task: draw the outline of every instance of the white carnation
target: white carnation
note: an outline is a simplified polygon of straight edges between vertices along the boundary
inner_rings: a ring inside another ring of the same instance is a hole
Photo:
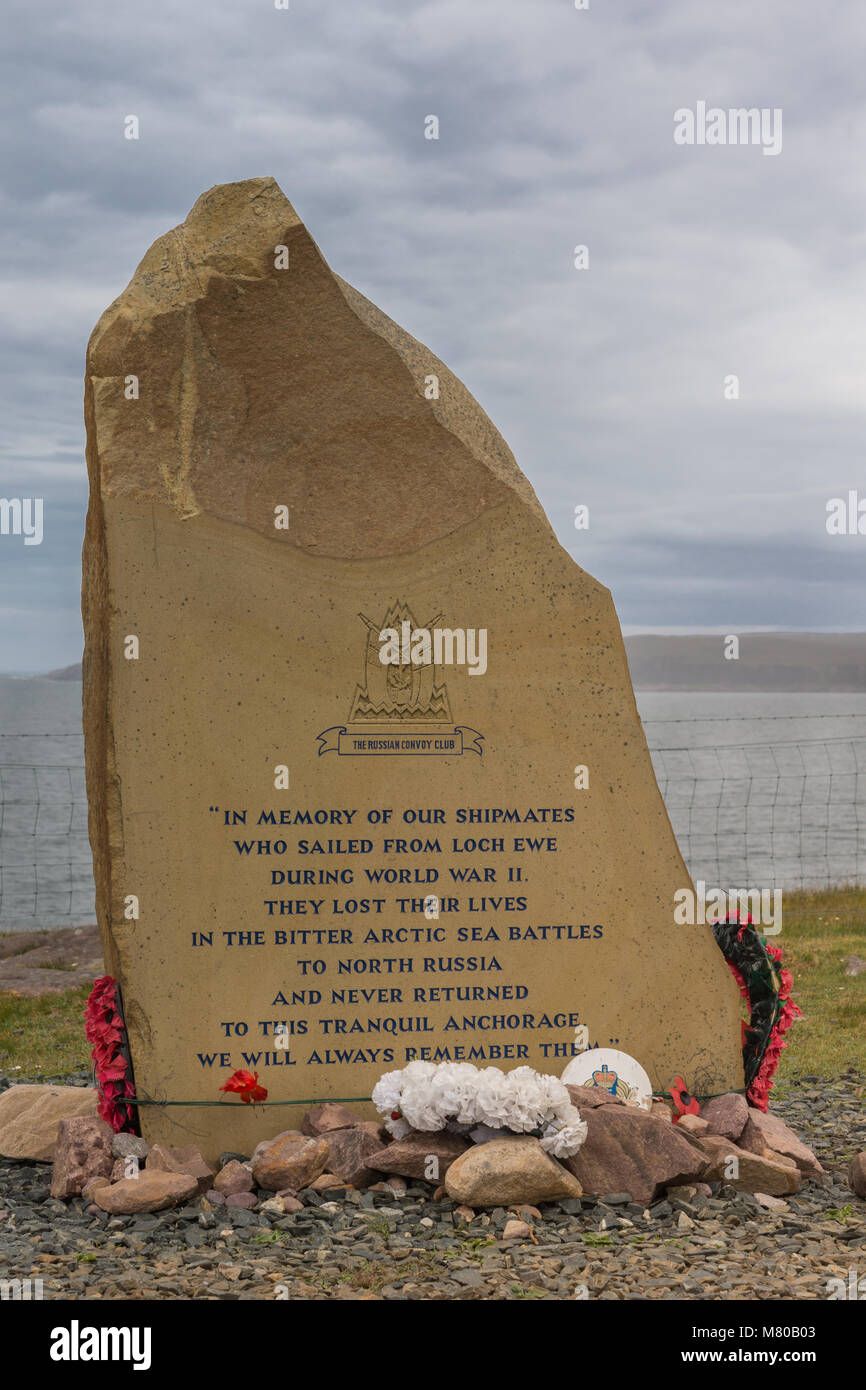
[[[540,1141],[541,1147],[548,1153],[557,1158],[566,1158],[576,1153],[585,1141],[587,1134],[587,1124],[579,1119],[578,1111],[574,1111],[578,1118],[572,1123],[555,1122],[545,1129]]]
[[[402,1075],[405,1083],[420,1080],[431,1077],[437,1070],[437,1065],[430,1062],[416,1060],[409,1063],[403,1070]]]
[[[493,1128],[510,1128],[511,1100],[506,1076],[497,1067],[488,1067],[479,1071],[476,1086],[476,1120]]]
[[[401,1113],[414,1129],[425,1131],[437,1131],[443,1128],[448,1117],[447,1101],[444,1101],[437,1087],[435,1077],[411,1079],[404,1085],[401,1100]]]
[[[475,1117],[474,1110],[477,1069],[469,1063],[445,1064],[437,1069],[435,1084],[437,1094],[446,1114],[462,1124],[471,1124]]]
[[[377,1109],[381,1114],[390,1116],[391,1112],[400,1109],[400,1100],[403,1084],[403,1071],[391,1071],[383,1075],[376,1084],[372,1092],[372,1100]]]
[[[442,1064],[414,1061],[402,1070],[383,1074],[373,1091],[373,1102],[385,1118],[386,1127],[396,1137],[401,1137],[411,1129],[428,1132],[485,1125],[489,1131],[508,1130],[515,1133],[542,1132],[542,1148],[560,1158],[575,1153],[585,1139],[587,1130],[560,1079],[539,1073],[524,1065],[507,1074],[492,1066],[480,1070],[468,1063]],[[390,1118],[399,1111],[399,1119]]]

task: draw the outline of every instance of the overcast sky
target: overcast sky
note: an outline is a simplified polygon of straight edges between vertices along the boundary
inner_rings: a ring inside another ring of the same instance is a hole
[[[215,183],[273,174],[335,269],[434,351],[465,381],[507,440],[569,552],[611,589],[625,630],[864,629],[864,536],[827,536],[826,501],[866,485],[863,424],[866,357],[866,100],[863,83],[866,11],[849,0],[592,0],[588,12],[560,0],[292,0],[286,13],[267,0],[46,5],[6,0],[2,65],[2,273],[0,497],[44,497],[45,531],[41,546],[0,535],[0,671],[40,671],[80,658],[80,552],[87,495],[81,398],[85,346],[92,326],[156,237],[182,220],[199,194]],[[782,110],[782,152],[766,156],[759,145],[676,145],[674,111],[698,104]],[[589,531],[574,530],[574,505],[590,507]],[[140,117],[140,140],[123,138],[126,115]],[[724,399],[726,375],[739,376],[740,400]],[[424,139],[425,116],[439,117],[439,141]],[[589,269],[574,269],[575,245],[589,246]]]

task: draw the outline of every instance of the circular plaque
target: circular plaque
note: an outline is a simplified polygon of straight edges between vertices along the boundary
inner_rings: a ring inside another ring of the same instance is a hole
[[[648,1075],[640,1064],[628,1054],[614,1049],[590,1049],[569,1061],[562,1075],[562,1081],[570,1085],[601,1088],[629,1104],[649,1109],[651,1105],[652,1088]]]

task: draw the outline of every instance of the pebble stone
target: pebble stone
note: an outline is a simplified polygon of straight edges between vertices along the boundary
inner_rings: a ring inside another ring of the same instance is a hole
[[[828,1171],[824,1183],[808,1182],[778,1210],[730,1188],[640,1206],[621,1193],[540,1205],[519,1236],[513,1229],[516,1213],[498,1209],[468,1213],[424,1184],[412,1183],[405,1192],[333,1189],[324,1194],[305,1189],[300,1210],[203,1208],[200,1199],[179,1210],[110,1218],[77,1198],[67,1203],[49,1198],[49,1166],[0,1159],[0,1261],[4,1278],[42,1278],[44,1299],[365,1300],[383,1301],[560,1300],[584,1296],[607,1300],[826,1300],[829,1279],[866,1275],[866,1203],[848,1188],[847,1163],[865,1145],[866,1087],[858,1073],[828,1080],[808,1076],[790,1084],[772,1107],[813,1150]],[[89,1072],[69,1078],[0,1076],[0,1090],[20,1079],[89,1085]]]

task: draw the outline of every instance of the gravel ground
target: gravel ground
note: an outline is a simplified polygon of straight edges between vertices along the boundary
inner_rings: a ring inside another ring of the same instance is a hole
[[[838,1079],[801,1078],[773,1108],[816,1153],[830,1174],[825,1184],[809,1183],[779,1211],[766,1211],[750,1196],[727,1189],[688,1202],[660,1200],[646,1209],[622,1196],[544,1205],[528,1236],[507,1242],[501,1237],[509,1213],[496,1208],[465,1223],[449,1200],[434,1202],[432,1187],[411,1184],[403,1197],[379,1192],[304,1193],[305,1209],[293,1215],[273,1216],[238,1209],[203,1211],[198,1204],[154,1215],[115,1217],[90,1215],[81,1199],[66,1203],[49,1198],[50,1166],[0,1160],[0,1278],[40,1278],[45,1299],[489,1300],[493,1299],[790,1300],[827,1299],[829,1278],[866,1277],[866,1203],[852,1194],[844,1177],[850,1155],[866,1147],[866,1087],[862,1076],[850,1073]],[[90,1081],[83,1072],[80,1077],[26,1079]]]

